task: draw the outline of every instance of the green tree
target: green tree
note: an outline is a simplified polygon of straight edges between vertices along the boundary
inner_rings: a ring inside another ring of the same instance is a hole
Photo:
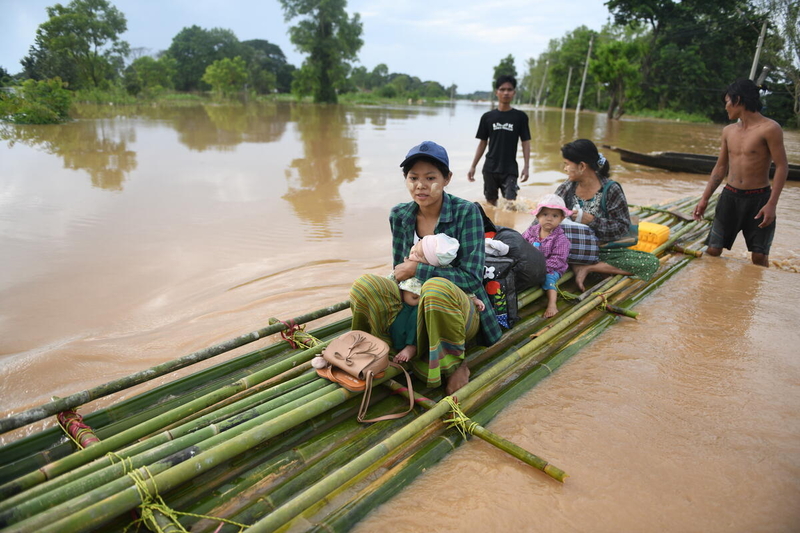
[[[523,90],[528,91],[528,102],[532,101],[536,94],[541,90],[543,95],[548,94],[552,95],[554,99],[552,105],[562,106],[568,78],[570,82],[568,101],[574,107],[577,103],[582,73],[588,50],[590,40],[596,33],[585,26],[581,26],[568,33],[560,39],[553,39],[549,42],[547,51],[543,52],[536,60],[528,61],[528,71],[522,82]],[[596,83],[590,72],[587,76],[587,87],[591,87]],[[585,101],[581,105],[585,108],[595,108],[594,103]],[[542,87],[542,80],[546,81],[546,86]],[[572,66],[572,77],[568,75]],[[545,79],[545,70],[547,70],[547,75]],[[523,92],[518,89],[518,93]]]
[[[800,128],[800,4],[795,0],[757,0],[756,4],[761,14],[756,20],[769,20],[768,33],[764,45],[761,62],[771,68],[766,83],[771,92],[764,98],[771,117],[783,123],[794,123],[795,127]]]
[[[71,92],[65,89],[62,81],[58,78],[38,81],[31,79],[26,80],[22,85],[21,94],[0,92],[0,118],[16,123],[29,124],[49,124],[61,122],[67,119],[71,101]]]
[[[21,79],[30,79],[41,80],[59,77],[69,86],[80,86],[79,75],[75,63],[69,59],[66,52],[50,50],[43,45],[41,37],[36,37],[34,43],[29,49],[28,55],[23,58],[20,62],[23,68],[21,75]]]
[[[35,49],[32,50],[32,67],[36,68],[37,60],[42,62],[41,68],[51,70],[46,74],[54,74],[52,70],[62,68],[66,61],[74,65],[77,83],[86,87],[97,87],[105,84],[107,80],[116,76],[129,49],[128,43],[119,39],[120,34],[124,33],[127,29],[125,16],[106,0],[73,0],[66,6],[59,4],[46,8],[50,20],[41,24],[37,30]],[[64,72],[68,76],[74,73]]]
[[[274,89],[284,93],[290,92],[295,67],[288,63],[284,54],[279,46],[262,39],[254,39],[241,43],[249,53],[244,58],[248,64],[248,69],[251,86],[258,92],[262,94],[270,92]]]
[[[676,109],[692,113],[701,113],[719,120],[725,120],[723,109],[719,104],[719,95],[726,85],[735,78],[747,76],[758,36],[758,29],[751,26],[750,20],[755,19],[756,14],[749,0],[609,0],[606,4],[611,11],[617,24],[634,28],[645,24],[650,32],[640,32],[642,55],[640,70],[642,91],[631,103],[639,109]]]
[[[361,37],[363,29],[359,13],[349,18],[345,10],[347,0],[280,0],[287,22],[298,17],[303,17],[296,25],[290,28],[290,39],[299,51],[309,54],[293,83],[293,91],[299,95],[313,95],[314,102],[327,103],[337,103],[337,89],[345,85],[350,64],[357,59],[357,53],[363,44]]]
[[[176,73],[174,79],[176,89],[183,91],[204,90],[208,88],[202,80],[208,66],[217,60],[245,55],[242,44],[231,30],[218,28],[207,30],[195,25],[183,29],[174,37],[170,46],[165,53],[175,60]]]
[[[381,64],[376,65],[370,74],[370,87],[374,89],[382,87],[388,83],[389,79],[389,70],[386,64],[381,63]]]
[[[611,40],[599,43],[595,50],[595,58],[590,63],[590,69],[597,80],[605,87],[609,100],[607,111],[608,118],[619,119],[625,112],[625,106],[627,98],[626,86],[636,83],[639,70],[639,51],[636,43],[619,40]]]
[[[5,86],[10,84],[12,80],[12,78],[10,74],[6,69],[1,66],[0,67],[0,86]]]
[[[148,56],[142,56],[134,61],[131,66],[134,68],[141,79],[144,87],[149,88],[161,87],[164,88],[173,88],[174,84],[173,81],[176,71],[176,61],[172,58],[168,56],[164,56],[158,59]]]
[[[513,56],[510,53],[508,56],[501,60],[499,64],[494,67],[494,72],[493,81],[497,79],[500,75],[509,75],[517,78],[517,73]]]
[[[239,56],[232,59],[226,58],[214,62],[208,66],[201,80],[211,86],[214,93],[221,96],[228,96],[243,89],[248,77],[246,62]]]
[[[351,72],[350,77],[350,81],[353,85],[355,87],[360,90],[365,91],[371,88],[370,80],[370,76],[368,71],[365,66],[360,66],[355,68]]]
[[[448,94],[445,89],[440,83],[433,81],[425,81],[421,93],[422,96],[428,98],[442,98],[448,96]]]

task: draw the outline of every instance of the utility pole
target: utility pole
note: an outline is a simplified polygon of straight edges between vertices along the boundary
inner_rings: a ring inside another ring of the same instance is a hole
[[[764,39],[767,26],[767,21],[765,20],[763,24],[757,44],[757,47],[754,58],[749,77],[750,80],[754,80],[761,51],[763,44]]]
[[[590,38],[590,41],[585,64],[578,100],[576,108],[576,122],[580,112],[585,85],[585,83],[588,71],[588,66],[591,54],[592,47],[593,43],[593,34]]]
[[[529,70],[530,81],[529,86],[529,100],[528,104],[530,105],[533,101],[534,83],[533,78],[533,74],[532,70],[533,69]]]
[[[541,85],[537,94],[536,101],[536,107],[538,108],[540,104],[541,100],[541,96],[545,85],[547,73],[549,65],[549,60],[550,59],[546,60],[545,69]]]
[[[571,75],[572,73],[573,67],[569,67],[568,77],[563,104],[562,107],[562,114],[564,113],[566,109],[571,79]]]

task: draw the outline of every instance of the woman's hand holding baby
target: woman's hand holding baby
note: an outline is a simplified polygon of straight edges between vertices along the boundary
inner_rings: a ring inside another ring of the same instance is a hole
[[[403,263],[397,265],[394,269],[394,275],[397,281],[403,281],[411,278],[415,276],[418,262],[406,258]]]

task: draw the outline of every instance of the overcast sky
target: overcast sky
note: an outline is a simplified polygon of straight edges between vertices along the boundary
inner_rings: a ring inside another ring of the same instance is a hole
[[[385,63],[391,72],[400,72],[448,85],[456,83],[461,94],[489,88],[494,66],[511,53],[519,73],[528,58],[537,57],[553,38],[560,38],[582,24],[597,31],[609,20],[609,13],[602,0],[385,0],[348,0],[348,12],[362,15],[364,45],[359,54],[360,64],[370,70],[380,63]],[[290,63],[299,66],[303,59],[290,42],[287,33],[290,23],[285,23],[279,0],[110,0],[127,17],[128,31],[121,36],[133,47],[145,47],[153,53],[168,48],[172,39],[182,28],[195,25],[208,29],[218,27],[232,30],[240,40],[265,39],[280,46]],[[45,8],[58,2],[54,0],[0,0],[0,65],[13,74],[21,70],[20,61],[33,43],[37,26],[47,19]]]

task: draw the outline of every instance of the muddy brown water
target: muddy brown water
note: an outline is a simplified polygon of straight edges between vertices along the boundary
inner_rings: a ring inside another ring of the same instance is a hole
[[[486,104],[427,107],[325,107],[277,104],[241,106],[192,105],[168,108],[82,107],[79,120],[61,126],[0,126],[0,414],[13,413],[106,382],[265,326],[271,316],[287,318],[346,299],[350,282],[362,272],[388,273],[390,266],[389,208],[408,199],[398,165],[409,147],[429,138],[448,148],[455,177],[448,191],[473,201],[482,199],[481,184],[466,181],[478,119]],[[781,198],[770,270],[751,266],[742,239],[722,257],[694,261],[638,306],[639,321],[621,320],[500,415],[488,427],[564,469],[571,475],[563,486],[478,440],[468,442],[363,521],[356,531],[373,531],[389,521],[397,531],[766,531],[800,531],[800,339],[797,304],[800,299],[800,185],[789,182]],[[562,181],[560,145],[579,136],[639,151],[664,150],[717,153],[721,126],[630,119],[609,123],[602,115],[582,114],[576,129],[573,113],[528,109],[532,128],[532,177],[521,189],[521,203],[532,202]],[[615,179],[622,183],[631,203],[647,204],[701,194],[706,176],[673,173],[622,163],[615,153],[606,151]],[[496,222],[524,230],[531,221],[527,212],[489,210]],[[800,133],[785,133],[790,162],[800,162]],[[51,422],[42,422],[0,438],[5,443]],[[84,412],[116,401],[106,398],[84,408]],[[161,377],[163,383],[187,372]]]

